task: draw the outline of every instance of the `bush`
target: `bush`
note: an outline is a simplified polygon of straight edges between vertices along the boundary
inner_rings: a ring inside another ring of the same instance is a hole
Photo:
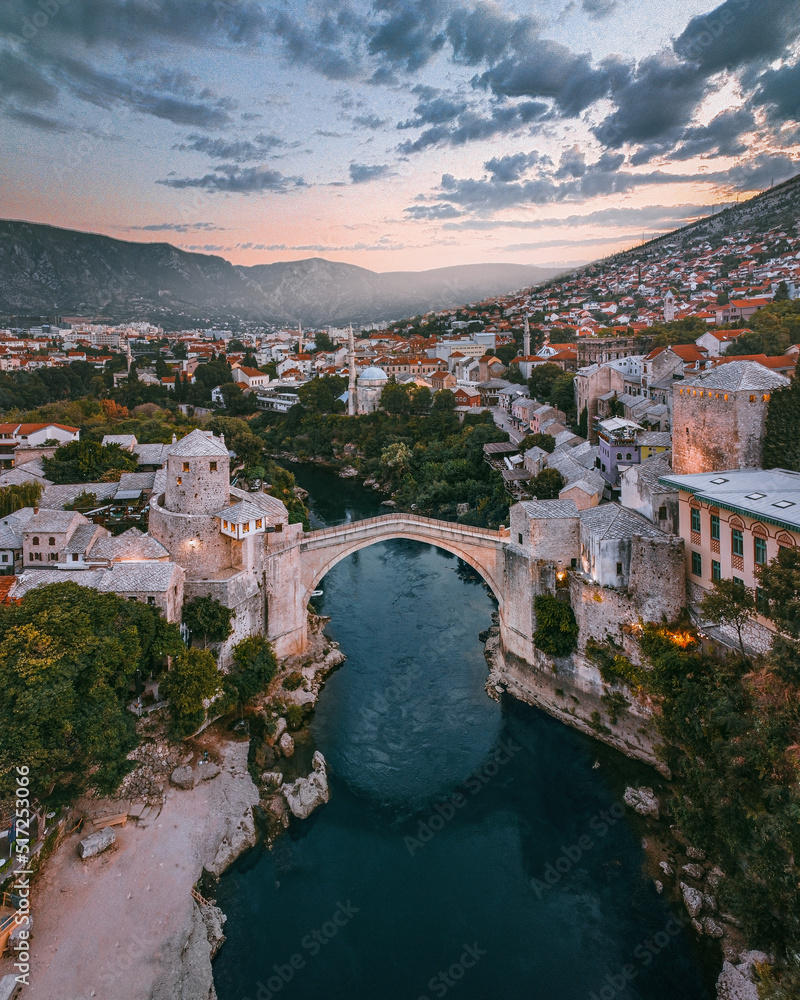
[[[303,683],[304,679],[302,674],[298,671],[293,671],[285,677],[282,684],[283,688],[290,691],[297,690]]]
[[[533,638],[536,646],[546,654],[554,656],[566,656],[576,648],[577,643],[578,627],[571,604],[552,595],[546,594],[537,596],[534,603],[537,625]]]
[[[160,691],[170,700],[173,723],[173,731],[180,735],[187,735],[195,730],[202,724],[205,713],[204,702],[220,694],[222,690],[222,678],[212,654],[206,650],[186,649],[176,657],[170,670],[160,683]]]
[[[226,680],[235,688],[239,701],[246,703],[252,700],[259,694],[267,689],[277,670],[277,662],[270,643],[262,636],[253,636],[245,639],[236,645],[233,650],[234,665]]]
[[[586,655],[598,668],[605,683],[611,685],[621,683],[636,691],[643,685],[645,678],[645,670],[633,664],[629,658],[624,655],[621,648],[610,636],[606,636],[606,640],[602,643],[590,638],[586,643]]]
[[[305,715],[304,709],[301,705],[295,704],[291,704],[286,708],[285,715],[289,729],[294,731],[298,730],[302,727]]]

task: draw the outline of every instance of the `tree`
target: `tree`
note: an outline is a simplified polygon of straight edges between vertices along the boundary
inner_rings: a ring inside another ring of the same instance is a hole
[[[584,438],[588,438],[588,408],[584,406],[580,414],[578,426],[578,435]]]
[[[222,643],[231,635],[233,628],[231,623],[236,611],[227,607],[209,596],[195,598],[183,604],[183,621],[193,635],[202,638],[204,650],[208,647],[209,643]]]
[[[772,393],[769,403],[765,427],[764,446],[764,467],[768,469],[777,467],[793,471],[800,471],[800,379],[796,375],[788,385]]]
[[[774,295],[774,302],[790,301],[789,290],[786,281],[781,281]]]
[[[245,704],[267,689],[277,670],[277,661],[271,645],[262,635],[247,637],[233,648],[233,667],[227,677],[236,691],[239,702]]]
[[[137,470],[137,459],[135,455],[122,449],[118,444],[102,445],[98,442],[86,441],[74,441],[57,448],[53,457],[43,459],[45,475],[55,483],[73,483],[98,482],[110,469],[121,472]]]
[[[25,763],[31,768],[31,783],[36,795],[46,795],[55,790],[65,798],[91,787],[110,794],[130,767],[127,755],[136,744],[134,718],[126,708],[137,672],[147,675],[158,658],[182,646],[176,630],[162,619],[157,609],[67,582],[30,589],[21,603],[3,606],[0,612],[0,794],[7,794],[14,765]]]
[[[560,367],[556,364],[549,362],[534,368],[528,380],[529,391],[532,398],[551,402],[550,396],[553,385],[564,373]]]
[[[218,696],[222,690],[222,676],[212,655],[206,650],[186,649],[176,657],[170,670],[161,682],[158,690],[170,700],[175,732],[185,736],[196,730],[203,722],[205,715],[205,702]]]
[[[530,487],[532,494],[540,500],[548,500],[557,499],[566,482],[563,476],[557,469],[551,468],[544,468],[540,473],[531,480]]]
[[[540,432],[533,434],[529,434],[524,437],[520,443],[520,448],[523,452],[535,447],[539,447],[550,454],[554,453],[556,441],[554,437],[549,434]]]
[[[554,656],[566,656],[574,650],[577,644],[578,627],[573,610],[570,604],[550,594],[542,594],[535,598],[534,605],[537,627],[533,636],[535,645],[545,653]]]
[[[251,394],[245,395],[242,389],[238,384],[232,382],[221,385],[221,391],[227,412],[232,415],[246,415],[256,412],[257,406],[254,398]]]
[[[382,391],[380,401],[381,406],[387,413],[396,414],[402,414],[409,413],[411,409],[411,403],[407,389],[404,385],[397,384],[393,375],[387,382]]]
[[[575,407],[574,385],[575,373],[564,372],[558,377],[554,381],[551,389],[549,401],[558,409],[568,414],[574,411]]]
[[[410,468],[412,456],[411,450],[405,442],[394,442],[386,447],[382,452],[380,461],[381,469],[386,476],[393,481],[398,481]]]
[[[298,398],[307,409],[316,413],[326,413],[343,412],[344,404],[339,398],[347,389],[347,379],[342,376],[328,375],[315,378],[298,388]]]
[[[20,484],[13,484],[0,490],[0,517],[6,516],[24,507],[39,507],[42,490],[41,482],[30,481]]]
[[[731,579],[714,580],[712,589],[706,593],[700,603],[700,609],[707,619],[720,626],[734,628],[737,634],[742,659],[745,666],[749,663],[744,644],[744,630],[750,621],[756,610],[754,592],[743,584]]]
[[[729,294],[727,290],[723,290],[718,293],[716,300],[716,304],[721,306],[728,305],[730,301],[729,298]]]
[[[800,548],[779,547],[778,556],[759,570],[759,596],[764,612],[780,630],[796,639],[800,639]]]

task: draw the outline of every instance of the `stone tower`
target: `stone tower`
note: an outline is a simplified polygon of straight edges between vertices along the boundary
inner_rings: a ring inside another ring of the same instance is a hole
[[[230,461],[224,439],[209,435],[200,430],[195,430],[169,448],[167,454],[167,480],[165,494],[165,505],[167,510],[188,514],[212,514],[228,505],[230,493]]]
[[[527,313],[524,317],[523,347],[523,355],[527,358],[530,354],[531,344],[530,333],[530,329],[528,316]]]

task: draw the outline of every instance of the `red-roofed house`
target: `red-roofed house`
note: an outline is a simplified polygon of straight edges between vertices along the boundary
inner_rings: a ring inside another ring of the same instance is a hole
[[[717,357],[726,353],[733,342],[745,333],[752,332],[746,329],[720,329],[718,330],[710,329],[694,341],[698,347],[707,350],[709,357]]]
[[[269,375],[257,369],[246,367],[238,366],[232,370],[233,381],[246,388],[252,388],[265,386],[269,383],[270,379]],[[286,371],[281,374],[286,374]]]

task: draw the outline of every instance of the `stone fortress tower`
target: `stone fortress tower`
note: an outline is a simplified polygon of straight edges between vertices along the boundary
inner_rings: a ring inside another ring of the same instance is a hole
[[[222,667],[230,663],[232,647],[246,636],[263,633],[267,627],[268,601],[267,571],[269,539],[288,536],[288,516],[284,503],[262,492],[252,493],[230,486],[230,456],[223,439],[198,428],[168,448],[166,465],[158,474],[150,506],[149,533],[169,551],[172,560],[186,571],[184,594],[187,601],[199,596],[210,596],[235,611],[233,634],[222,647],[219,659]]]

